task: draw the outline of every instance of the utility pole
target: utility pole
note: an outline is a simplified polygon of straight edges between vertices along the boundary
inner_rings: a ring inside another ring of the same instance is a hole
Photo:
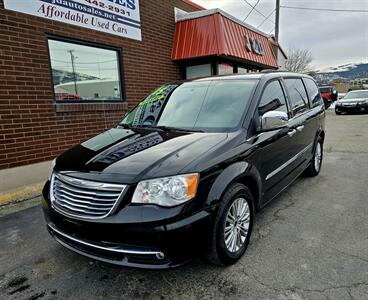
[[[278,45],[279,41],[279,25],[280,7],[280,0],[276,0],[276,9],[275,26],[275,39]],[[276,58],[277,64],[279,61],[278,56],[279,50],[278,48],[276,51]]]
[[[77,82],[77,80],[75,68],[75,58],[74,54],[73,54],[75,50],[67,50],[69,51],[66,51],[70,53],[72,66],[73,76],[75,90],[75,94],[78,95]]]
[[[278,44],[279,41],[279,25],[280,9],[280,0],[276,0],[276,11],[275,28],[275,39]]]

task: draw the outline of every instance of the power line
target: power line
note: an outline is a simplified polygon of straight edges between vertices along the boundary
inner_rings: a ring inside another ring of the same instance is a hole
[[[260,25],[257,26],[257,29],[263,25],[268,19],[269,21],[269,19],[276,10],[275,8],[263,21]]]
[[[243,21],[244,23],[251,14],[260,1],[261,0],[258,0],[255,5],[254,5],[250,11],[244,19]]]
[[[338,12],[345,12],[362,13],[368,13],[368,10],[355,10],[337,9],[319,8],[304,7],[286,6],[280,6],[281,8],[292,9],[304,10],[321,11]]]
[[[261,12],[257,9],[251,4],[246,0],[244,0],[245,2],[246,3],[253,8],[255,9],[253,10],[257,12],[265,18],[267,19],[267,16],[266,16]],[[276,24],[274,22],[268,19],[268,20],[274,24]]]

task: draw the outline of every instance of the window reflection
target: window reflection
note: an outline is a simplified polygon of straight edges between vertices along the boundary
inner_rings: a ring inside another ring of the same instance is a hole
[[[279,81],[275,80],[268,84],[263,93],[258,109],[259,115],[262,116],[267,112],[270,111],[276,111],[274,110],[281,111],[287,113],[288,113],[288,110],[286,104],[286,100],[283,91],[279,82]]]
[[[102,100],[106,101],[117,100],[121,100],[121,86],[119,72],[119,66],[118,51],[73,43],[50,39],[48,40],[53,83],[55,97],[57,101],[87,101]]]
[[[289,93],[290,97],[291,107],[295,116],[307,110],[308,97],[301,79],[286,78],[285,81],[288,88]]]

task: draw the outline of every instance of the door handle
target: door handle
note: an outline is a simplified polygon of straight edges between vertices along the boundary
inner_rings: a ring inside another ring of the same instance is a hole
[[[306,126],[303,125],[301,125],[296,128],[300,133],[304,128]]]
[[[294,129],[292,130],[291,130],[288,132],[286,133],[290,136],[288,137],[293,137],[291,136],[295,135],[296,132],[298,132]]]

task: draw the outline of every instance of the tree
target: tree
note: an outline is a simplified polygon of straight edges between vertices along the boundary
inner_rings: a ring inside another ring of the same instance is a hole
[[[291,49],[288,54],[288,58],[286,61],[285,66],[286,70],[293,72],[302,73],[308,72],[310,69],[313,58],[310,51],[306,49]]]

